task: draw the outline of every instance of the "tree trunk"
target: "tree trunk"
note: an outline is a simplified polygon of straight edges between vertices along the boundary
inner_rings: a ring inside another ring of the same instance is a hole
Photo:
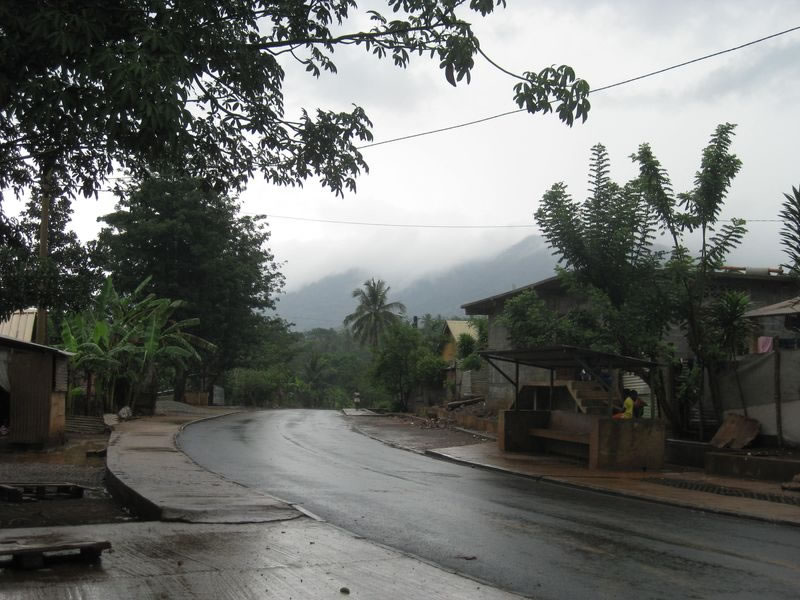
[[[42,176],[40,195],[41,194],[40,224],[39,233],[39,258],[42,264],[47,259],[49,251],[48,245],[49,239],[49,216],[51,201],[53,193],[52,182],[52,174],[49,168]],[[42,287],[38,301],[36,320],[36,330],[35,335],[36,343],[43,345],[48,344],[47,331],[47,312],[44,302],[44,283],[41,283]]]
[[[154,414],[157,397],[157,379],[155,375],[155,369],[152,365],[147,368],[143,383],[137,396],[136,404],[139,414],[146,415],[150,415]]]
[[[186,388],[187,376],[185,369],[182,367],[176,365],[176,371],[173,388],[173,400],[177,402],[183,402]]]

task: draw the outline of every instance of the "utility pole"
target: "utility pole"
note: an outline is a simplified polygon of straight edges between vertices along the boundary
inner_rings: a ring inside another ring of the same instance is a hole
[[[42,179],[41,192],[41,203],[39,237],[39,257],[41,264],[47,259],[49,251],[49,216],[52,199],[54,194],[53,177],[52,169],[47,168]],[[47,345],[47,310],[43,303],[43,298],[44,294],[40,293],[36,317],[35,343]],[[42,284],[42,291],[44,287]]]

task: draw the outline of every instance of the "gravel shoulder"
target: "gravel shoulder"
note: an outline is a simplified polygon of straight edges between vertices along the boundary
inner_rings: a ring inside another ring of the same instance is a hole
[[[492,438],[475,433],[466,432],[443,423],[406,415],[386,415],[384,416],[360,416],[344,417],[354,430],[390,445],[409,450],[421,452],[432,449],[471,445],[485,442]]]

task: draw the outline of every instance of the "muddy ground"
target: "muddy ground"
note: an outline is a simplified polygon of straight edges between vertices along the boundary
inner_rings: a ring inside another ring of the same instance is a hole
[[[63,498],[13,502],[0,500],[0,529],[13,528],[108,523],[133,520],[131,515],[109,495],[105,487],[105,458],[96,454],[107,446],[108,435],[86,435],[70,434],[64,447],[47,451],[24,451],[4,449],[0,453],[0,483],[69,483],[85,486],[84,497],[79,499]]]
[[[422,452],[431,449],[461,446],[485,442],[492,438],[476,433],[470,433],[455,428],[442,421],[437,421],[404,415],[393,415],[389,416],[361,416],[345,417],[355,429],[364,434],[394,446],[406,449]]]

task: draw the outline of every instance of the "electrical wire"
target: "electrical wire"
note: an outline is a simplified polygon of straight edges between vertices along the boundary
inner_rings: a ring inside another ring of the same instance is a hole
[[[729,48],[699,57],[631,78],[590,90],[589,94],[600,92],[621,86],[693,64],[748,47],[799,30],[800,26],[797,26]],[[457,129],[482,123],[510,115],[521,113],[528,110],[524,108],[505,112],[462,123],[381,141],[356,147],[360,150],[420,137]]]
[[[269,219],[278,219],[307,222],[342,225],[393,228],[438,229],[538,229],[537,224],[498,224],[476,225],[438,224],[419,224],[397,223],[354,221],[315,218],[268,214],[263,215]],[[782,219],[743,219],[748,223],[783,223]],[[241,213],[250,216],[259,216],[259,213]],[[722,222],[730,222],[732,219],[718,219]]]

